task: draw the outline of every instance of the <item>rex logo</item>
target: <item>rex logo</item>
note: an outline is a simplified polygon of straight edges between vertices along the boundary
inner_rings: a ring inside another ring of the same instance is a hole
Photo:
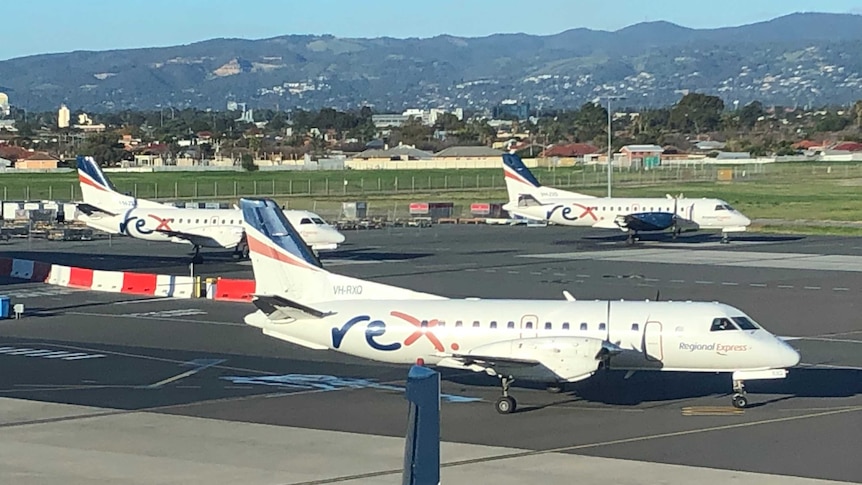
[[[399,349],[403,346],[411,346],[424,337],[428,340],[437,351],[442,352],[445,348],[439,339],[430,329],[438,324],[438,320],[422,321],[410,315],[397,311],[393,311],[389,314],[413,325],[417,328],[402,343],[398,342],[384,343],[378,340],[386,334],[386,323],[381,320],[373,320],[367,315],[361,315],[351,318],[341,327],[332,327],[331,332],[333,348],[339,349],[345,337],[353,327],[360,323],[367,322],[365,329],[365,340],[368,346],[378,351],[394,351]]]

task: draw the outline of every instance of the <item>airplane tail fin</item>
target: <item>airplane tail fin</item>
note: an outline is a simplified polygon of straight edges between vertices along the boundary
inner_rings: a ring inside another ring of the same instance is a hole
[[[510,202],[517,202],[520,195],[529,194],[533,194],[537,189],[541,187],[541,184],[523,162],[519,156],[513,153],[504,153],[502,156],[504,177]]]
[[[270,199],[242,198],[240,204],[256,285],[256,295],[279,296],[300,304],[305,304],[338,300],[399,299],[439,299],[443,297],[330,273],[306,244],[295,228],[290,223],[277,203]]]
[[[504,174],[509,199],[509,203],[516,205],[522,195],[529,195],[540,202],[544,199],[565,198],[593,198],[593,196],[543,186],[529,169],[523,162],[519,156],[514,153],[504,153],[502,157]]]
[[[116,214],[135,207],[166,207],[162,204],[118,193],[93,157],[80,155],[76,158],[79,183],[84,203],[110,213]]]

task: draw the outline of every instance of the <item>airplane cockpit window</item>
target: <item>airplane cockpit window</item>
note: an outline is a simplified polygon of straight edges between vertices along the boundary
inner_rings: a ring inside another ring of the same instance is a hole
[[[523,195],[519,195],[518,202],[518,207],[528,207],[541,206],[542,204],[536,199],[531,195],[525,194],[521,194]]]
[[[732,320],[743,330],[756,330],[758,327],[753,321],[746,317],[732,317]]]
[[[314,224],[321,225],[326,225],[326,223],[323,219],[315,217],[311,219],[313,220]]]
[[[734,211],[733,207],[727,204],[720,204],[715,206],[715,210],[718,211],[724,210],[729,211]]]
[[[300,224],[312,224],[312,220],[309,218],[302,218],[300,222]]]
[[[727,318],[715,318],[712,323],[710,330],[711,331],[737,330],[737,327]]]

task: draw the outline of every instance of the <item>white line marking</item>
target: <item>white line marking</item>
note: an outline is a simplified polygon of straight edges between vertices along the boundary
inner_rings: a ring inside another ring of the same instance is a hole
[[[759,283],[750,283],[749,286],[754,287],[767,287],[767,284]]]
[[[66,357],[62,359],[65,360],[80,360],[85,359],[96,358],[105,357],[105,355],[103,354],[88,354],[88,355],[72,357]]]
[[[722,282],[721,284],[725,286],[738,286],[738,283],[734,282]]]
[[[819,290],[822,288],[819,286],[805,286],[804,289],[809,290]]]
[[[208,320],[195,320],[169,317],[141,316],[137,316],[122,314],[94,313],[92,312],[66,312],[66,314],[74,315],[91,316],[110,318],[128,318],[148,320],[189,323],[218,325],[237,326],[243,327],[248,325],[243,323],[223,322]]]
[[[648,282],[656,282],[660,281],[660,279],[654,278],[645,278],[644,280]]]
[[[149,388],[157,388],[175,381],[179,380],[197,373],[203,369],[194,369],[187,371],[177,375],[163,380],[145,387]]]
[[[564,273],[555,273],[553,274],[554,276],[563,277],[567,275]]]
[[[672,283],[685,283],[685,280],[673,279],[669,281]]]
[[[155,302],[167,300],[174,300],[173,298],[163,297],[157,298],[151,298],[139,300],[131,300],[121,301],[110,303],[116,305],[123,305],[143,303]]]
[[[713,282],[711,281],[696,280],[695,283],[698,284],[713,284]]]
[[[778,285],[778,288],[783,289],[792,289],[795,287],[792,285]]]
[[[574,275],[579,278],[587,278],[591,277],[591,275],[579,274]]]
[[[521,272],[517,271],[508,271],[508,274],[518,274]],[[536,273],[532,273],[530,274],[534,274]]]
[[[849,291],[849,288],[841,287],[835,287],[834,286],[833,291]]]

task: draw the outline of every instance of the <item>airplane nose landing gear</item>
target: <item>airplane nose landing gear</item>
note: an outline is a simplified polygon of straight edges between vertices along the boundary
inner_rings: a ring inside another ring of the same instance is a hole
[[[745,408],[748,404],[746,393],[744,386],[744,382],[740,380],[733,380],[733,386],[734,394],[732,398],[732,402],[733,406],[739,409]]]
[[[517,406],[516,400],[508,395],[508,391],[511,384],[514,380],[510,377],[505,377],[501,376],[502,392],[502,397],[497,400],[495,404],[495,407],[498,413],[503,414],[509,414],[515,411]]]

